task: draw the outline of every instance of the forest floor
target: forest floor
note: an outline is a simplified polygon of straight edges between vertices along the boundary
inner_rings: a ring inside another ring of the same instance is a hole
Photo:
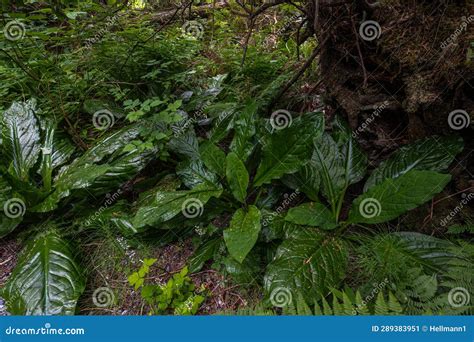
[[[94,266],[87,288],[91,290],[105,286],[113,290],[114,296],[114,304],[106,308],[101,308],[94,305],[92,301],[92,291],[84,294],[84,299],[80,304],[80,314],[85,315],[142,315],[147,314],[147,307],[140,295],[128,284],[127,276],[122,269],[138,268],[142,262],[138,256],[139,250],[127,249],[119,259],[114,261],[114,267],[103,267],[98,263]],[[201,306],[198,313],[206,315],[233,311],[240,307],[245,307],[248,303],[249,294],[241,290],[240,286],[232,284],[221,274],[211,268],[208,262],[200,272],[195,273],[190,276],[196,288],[203,288],[206,294],[206,300]],[[190,240],[186,240],[147,251],[147,258],[157,258],[156,262],[146,280],[156,284],[165,284],[172,275],[178,272],[186,265],[194,250]],[[4,285],[16,265],[21,248],[16,238],[0,239],[0,287]],[[4,300],[0,297],[0,316],[9,315],[6,309]],[[101,248],[97,245],[90,249],[92,254],[95,248]]]
[[[140,295],[128,283],[126,274],[122,269],[136,269],[142,264],[138,254],[139,250],[128,248],[122,257],[116,261],[115,267],[104,270],[99,264],[95,271],[95,275],[89,277],[90,281],[87,285],[87,289],[95,289],[105,286],[111,289],[117,297],[111,307],[103,308],[95,306],[92,302],[93,292],[85,293],[84,302],[80,303],[80,314],[87,315],[142,315],[147,314],[147,307]],[[229,284],[225,277],[209,267],[209,263],[199,272],[195,273],[190,276],[196,288],[203,288],[206,294],[206,300],[201,306],[198,314],[213,314],[236,309],[247,304],[239,290],[239,286]],[[158,259],[147,276],[147,281],[156,284],[165,284],[173,274],[178,273],[186,265],[188,260],[192,255],[194,249],[190,240],[185,240],[146,251],[146,257]]]
[[[16,239],[12,238],[7,238],[3,239],[0,239],[0,287],[4,285],[10,275],[16,264],[20,249],[20,245]],[[2,298],[0,298],[0,316],[4,316],[8,314],[6,310],[5,304]]]

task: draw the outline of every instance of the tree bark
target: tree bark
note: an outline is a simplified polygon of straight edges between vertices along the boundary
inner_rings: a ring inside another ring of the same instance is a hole
[[[471,122],[463,124],[462,134],[472,139],[472,127],[474,108],[474,63],[471,45],[474,40],[474,5],[472,1],[425,1],[409,0],[351,1],[307,0],[306,11],[310,21],[309,29],[317,36],[319,42],[325,42],[321,48],[320,71],[329,101],[337,111],[345,112],[352,128],[356,129],[378,110],[376,114],[381,120],[390,122],[396,132],[403,132],[410,140],[435,133],[455,133],[448,120],[449,114],[455,110],[464,110],[469,117],[462,113],[464,119]],[[369,128],[365,133],[371,133]]]

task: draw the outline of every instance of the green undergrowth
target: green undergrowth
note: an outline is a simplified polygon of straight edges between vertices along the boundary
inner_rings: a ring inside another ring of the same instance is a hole
[[[259,293],[258,301],[232,314],[360,315],[365,314],[472,314],[472,221],[467,210],[459,210],[453,221],[434,223],[441,228],[436,234],[422,234],[419,226],[406,223],[404,216],[417,208],[424,209],[453,190],[451,168],[464,148],[464,141],[456,135],[427,137],[403,146],[373,166],[341,114],[330,118],[318,109],[301,112],[298,108],[311,108],[304,93],[281,99],[280,93],[302,61],[297,61],[294,37],[283,28],[274,45],[267,42],[267,28],[256,34],[242,66],[241,36],[236,34],[243,24],[239,18],[230,21],[225,12],[203,22],[204,36],[195,37],[183,31],[181,21],[162,29],[151,13],[117,7],[105,8],[91,1],[76,7],[28,7],[28,11],[7,13],[6,22],[18,21],[25,29],[22,40],[0,40],[0,132],[0,232],[2,238],[18,237],[24,246],[15,269],[0,292],[12,314],[78,314],[77,303],[101,287],[114,288],[114,277],[120,274],[147,305],[148,314],[195,314],[211,294],[193,284],[189,275],[205,270],[216,270],[244,293]],[[183,269],[164,284],[150,283],[146,278],[155,261],[153,251],[184,240],[193,242],[193,252]],[[300,58],[308,57],[315,45],[311,40],[300,48]],[[312,80],[315,69],[308,69],[298,85]],[[122,294],[107,304],[119,308]],[[455,196],[462,204],[472,193]]]

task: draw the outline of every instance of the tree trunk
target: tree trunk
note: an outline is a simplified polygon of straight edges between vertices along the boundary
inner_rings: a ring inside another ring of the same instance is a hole
[[[474,75],[472,47],[474,40],[474,5],[472,1],[410,0],[381,0],[377,2],[362,1],[308,0],[306,8],[311,25],[310,29],[323,44],[320,57],[320,73],[329,96],[328,100],[336,110],[345,112],[353,129],[361,131],[361,136],[373,134],[388,134],[375,131],[369,122],[362,131],[361,126],[373,119],[383,121],[389,130],[389,139],[395,139],[401,135],[411,140],[435,133],[446,133],[459,131],[472,140],[472,115],[474,111]],[[449,113],[459,109],[448,119]]]

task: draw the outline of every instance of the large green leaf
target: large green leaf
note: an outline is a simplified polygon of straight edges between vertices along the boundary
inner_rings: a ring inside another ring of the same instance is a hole
[[[75,148],[65,136],[58,133],[53,123],[49,120],[44,120],[42,131],[43,135],[43,140],[41,150],[40,169],[39,167],[38,173],[43,177],[43,185],[46,191],[50,191],[52,186],[52,177],[54,169],[62,165],[68,161],[74,152]]]
[[[46,191],[50,191],[52,186],[52,176],[53,168],[52,159],[53,145],[55,129],[51,121],[47,121],[44,130],[44,135],[43,142],[41,150],[41,155],[40,168],[39,172],[42,176],[43,181],[43,185]]]
[[[201,184],[191,190],[173,191],[161,191],[157,192],[155,202],[151,205],[144,206],[139,208],[132,222],[133,226],[137,229],[145,226],[158,224],[169,220],[181,213],[188,218],[194,218],[200,216],[204,210],[204,206],[211,197],[219,197],[223,190],[215,187],[211,187],[207,184]]]
[[[197,248],[193,255],[189,260],[189,272],[192,273],[197,272],[201,270],[205,262],[212,258],[215,252],[219,246],[222,241],[222,238],[215,238],[207,241]]]
[[[286,240],[281,244],[277,250],[274,260],[268,265],[264,282],[265,289],[270,297],[277,297],[279,292],[289,294],[294,298],[300,291],[308,302],[310,302],[322,295],[330,288],[338,286],[345,277],[348,259],[348,253],[346,245],[343,241],[331,236],[307,228],[296,231]]]
[[[336,128],[334,133],[335,139],[325,132],[320,139],[315,140],[315,148],[312,160],[312,164],[318,171],[321,179],[322,187],[322,192],[331,205],[333,211],[336,211],[337,205],[341,206],[343,196],[348,186],[361,180],[365,176],[367,162],[366,157],[353,139],[349,131],[340,121],[336,120]]]
[[[122,155],[124,147],[132,141],[139,138],[142,127],[142,124],[133,124],[135,125],[130,125],[123,128],[106,136],[97,142],[80,157],[63,170],[62,173],[71,168],[84,165],[96,164],[100,162],[107,162],[117,158],[117,154]]]
[[[255,124],[257,116],[257,106],[256,102],[252,100],[239,112],[236,113],[233,120],[234,136],[230,146],[230,150],[236,153],[241,160],[246,161],[256,145],[252,140],[256,132]]]
[[[9,278],[1,293],[6,300],[8,307],[12,314],[21,315],[74,315],[77,301],[85,287],[85,276],[74,259],[71,247],[54,232],[48,232],[31,239],[29,244],[25,248],[20,257],[16,267]]]
[[[165,176],[153,187],[141,193],[137,201],[134,204],[132,210],[134,214],[139,209],[143,207],[152,207],[156,205],[156,196],[158,192],[169,191],[175,191],[181,185],[180,181],[174,174]],[[111,220],[123,235],[132,235],[143,231],[142,229],[138,229],[132,225],[132,220],[135,215],[125,211],[119,210],[119,212],[114,212],[114,216]]]
[[[211,117],[213,117],[213,126],[211,130],[208,134],[209,143],[214,144],[218,143],[228,135],[229,131],[233,126],[233,121],[238,105],[237,103],[222,103],[220,102],[213,105],[207,106],[207,112],[209,112]]]
[[[189,188],[193,188],[200,184],[207,184],[211,187],[215,187],[219,185],[219,183],[216,175],[208,170],[200,159],[190,159],[179,163],[176,169],[176,173],[180,178],[185,185]]]
[[[430,200],[433,196],[441,191],[451,179],[451,175],[441,174],[431,171],[422,171],[412,170],[397,178],[388,178],[381,183],[373,187],[363,194],[356,198],[352,205],[348,221],[352,223],[381,223],[391,220],[412,209]]]
[[[262,210],[262,232],[261,236],[265,242],[269,242],[275,240],[283,240],[291,236],[294,232],[302,229],[301,225],[296,224],[285,220],[284,214],[279,214],[274,211]]]
[[[317,227],[328,230],[336,228],[337,224],[335,219],[332,213],[326,207],[326,206],[320,203],[306,203],[299,206],[290,209],[286,215],[285,220],[296,224]]]
[[[248,207],[247,212],[242,209],[238,209],[232,218],[229,229],[224,230],[224,239],[230,255],[240,263],[242,263],[257,241],[259,233],[261,229],[261,214],[258,208],[252,205]]]
[[[442,137],[435,136],[420,140],[410,145],[404,146],[391,155],[389,159],[381,163],[379,167],[373,172],[365,184],[364,191],[366,191],[372,187],[382,182],[387,178],[397,178],[411,170],[423,170],[440,172],[445,171],[452,162],[457,154],[461,152],[463,148],[463,142],[462,138],[456,137]]]
[[[205,141],[199,148],[202,160],[205,166],[211,171],[217,174],[222,177],[226,176],[225,175],[225,161],[226,157],[224,152],[220,148],[208,141]]]
[[[136,176],[141,171],[156,157],[157,151],[156,149],[149,149],[142,151],[136,150],[127,152],[107,164],[108,167],[106,172],[95,179],[92,183],[90,187],[94,192],[96,194],[106,193],[111,190],[115,190],[121,186],[122,184]]]
[[[33,100],[21,103],[15,101],[10,108],[3,113],[2,132],[2,141],[4,152],[7,157],[12,164],[12,173],[19,179],[27,182],[29,171],[35,164],[39,155],[40,149],[40,134],[35,112],[36,102]]]
[[[392,234],[399,238],[403,243],[405,249],[425,262],[433,263],[438,268],[446,266],[448,262],[457,256],[452,251],[456,245],[452,241],[437,238],[433,236],[423,234],[416,232],[397,232]]]
[[[226,160],[226,176],[227,182],[235,198],[240,202],[244,203],[246,199],[247,194],[247,190],[249,182],[249,175],[246,168],[244,164],[235,153],[232,152],[227,155]]]
[[[91,165],[86,164],[71,168],[70,168],[57,179],[55,183],[55,191],[50,195],[41,203],[30,210],[37,212],[48,212],[56,209],[60,200],[70,195],[72,190],[85,189],[92,186],[97,178],[106,174],[110,167],[107,165]]]
[[[93,189],[95,194],[102,194],[107,192],[112,189],[115,190],[123,183],[133,177],[144,168],[156,155],[156,150],[152,149],[141,151],[137,149],[132,151],[124,152],[124,147],[133,140],[139,137],[141,125],[135,124],[124,128],[103,138],[80,157],[75,160],[69,165],[61,169],[59,174],[56,178],[54,184],[55,191],[41,203],[33,208],[32,210],[39,212],[46,212],[56,209],[60,200],[71,195],[72,190],[87,189]]]
[[[345,183],[345,173],[344,164],[339,151],[337,144],[329,134],[324,133],[323,136],[315,141],[315,148],[311,162],[318,172],[321,178],[322,192],[331,205],[333,209],[335,208],[341,192],[343,191]]]
[[[133,204],[136,208],[140,207],[154,204],[155,200],[156,200],[156,196],[159,191],[174,191],[180,187],[181,181],[173,174],[168,174],[159,180],[157,184],[145,191],[140,194],[138,200]]]
[[[190,159],[199,159],[200,157],[199,146],[197,138],[194,129],[190,128],[183,133],[173,137],[168,144],[169,149],[174,152]]]
[[[285,185],[295,190],[303,192],[309,199],[313,201],[317,201],[321,182],[320,176],[318,170],[314,167],[312,163],[307,163],[297,172],[293,174],[285,175],[282,180]]]
[[[352,132],[344,122],[338,117],[336,117],[335,124],[334,135],[340,151],[342,161],[343,159],[345,188],[350,185],[358,182],[364,178],[367,170],[367,158],[357,143],[353,138]]]
[[[60,166],[66,163],[70,158],[73,154],[75,150],[75,146],[73,145],[65,134],[59,133],[55,130],[53,141],[52,160],[52,164],[53,170]]]
[[[271,180],[279,178],[285,174],[297,172],[310,158],[313,147],[313,140],[322,134],[324,127],[324,117],[319,113],[306,113],[301,117],[295,118],[289,127],[279,130],[268,136],[264,141],[262,161],[259,166],[254,181],[256,186],[271,182]]]
[[[4,237],[16,228],[23,219],[23,215],[21,215],[22,207],[23,202],[19,199],[15,200],[13,194],[12,189],[8,182],[0,176],[0,238]],[[25,207],[22,208],[26,209]]]

